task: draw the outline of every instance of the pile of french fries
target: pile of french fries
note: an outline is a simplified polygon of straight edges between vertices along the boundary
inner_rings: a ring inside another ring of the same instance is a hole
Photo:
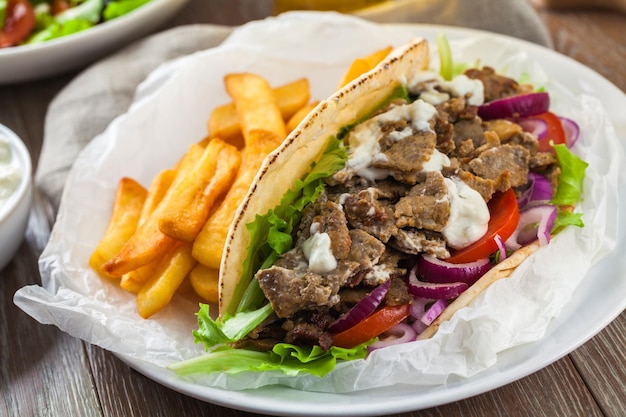
[[[237,209],[243,200],[265,157],[277,147],[318,103],[311,100],[308,79],[301,78],[273,89],[264,77],[250,73],[233,73],[225,76],[224,85],[233,102],[215,108],[208,118],[208,136],[191,145],[175,166],[159,172],[147,189],[132,178],[123,177],[119,182],[108,227],[89,260],[90,266],[103,277],[118,280],[121,288],[136,294],[137,309],[141,317],[148,318],[167,306],[177,292],[191,290],[205,302],[217,303],[219,268],[228,231]],[[372,68],[390,52],[390,46],[363,58],[355,59],[339,83],[339,88]]]

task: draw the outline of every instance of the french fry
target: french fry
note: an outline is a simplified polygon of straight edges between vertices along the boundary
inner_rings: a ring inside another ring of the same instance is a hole
[[[189,272],[189,280],[193,289],[197,295],[207,302],[217,303],[219,298],[219,270],[207,267],[199,263]]]
[[[175,244],[176,240],[171,238],[160,231],[158,227],[158,218],[151,216],[133,236],[129,240],[124,246],[121,251],[110,260],[103,264],[101,268],[107,275],[120,277],[129,272],[135,270],[161,257],[169,251]]]
[[[138,293],[136,300],[139,314],[144,318],[148,318],[168,305],[177,290],[188,274],[196,264],[196,262],[191,255],[191,245],[185,242],[177,242],[170,255],[162,261],[158,273],[149,279],[142,287]]]
[[[226,89],[232,98],[235,105],[246,147],[250,142],[249,133],[254,130],[263,130],[271,132],[282,138],[286,137],[286,130],[284,121],[273,92],[265,79],[257,75],[249,73],[227,74],[224,79]]]
[[[120,283],[120,287],[130,292],[137,294],[149,279],[157,274],[159,270],[161,262],[161,258],[153,260],[149,263],[129,272],[125,273],[121,278]]]
[[[174,199],[178,197],[171,192],[184,180],[204,153],[204,148],[197,144],[192,144],[178,163],[176,177],[161,202],[128,240],[116,255],[101,266],[101,270],[109,276],[120,277],[129,272],[137,269],[158,259],[168,252],[177,241],[162,233],[159,228],[159,222],[162,209],[169,199]]]
[[[371,70],[390,53],[393,48],[392,46],[388,46],[388,47],[378,50],[367,56],[362,58],[358,58],[353,61],[338,86],[339,89],[344,86],[361,75]]]
[[[142,225],[154,211],[158,205],[163,199],[176,177],[177,171],[173,169],[166,169],[156,175],[148,189],[147,197],[144,204],[139,222],[139,225]]]
[[[236,107],[234,103],[230,103],[216,107],[211,113],[208,122],[209,135],[212,137],[218,137],[238,147],[243,144],[241,137],[241,129],[237,115]],[[310,87],[307,79],[302,78],[278,87],[273,90],[276,101],[284,120],[289,120],[297,110],[308,103],[310,96]]]
[[[284,138],[263,130],[253,130],[248,134],[250,142],[242,151],[242,162],[235,181],[224,198],[215,211],[211,214],[194,241],[192,254],[199,262],[213,269],[218,269],[220,264],[223,250],[229,228],[238,207],[243,200],[265,157],[281,143]]]
[[[177,172],[175,169],[165,169],[156,175],[151,184],[148,190],[147,196],[141,214],[138,225],[141,226],[151,215],[167,193],[176,176]],[[120,285],[123,289],[136,294],[147,280],[157,272],[160,262],[160,258],[143,266],[124,274],[121,278]]]
[[[289,133],[295,129],[298,125],[319,103],[319,101],[315,101],[302,107],[287,121],[286,126],[287,132]]]
[[[140,218],[142,209],[148,193],[146,189],[133,179],[127,178],[122,178],[119,182],[109,223],[104,235],[93,252],[89,261],[90,266],[99,273],[103,264],[117,254],[118,252],[135,232]]]
[[[310,87],[308,79],[302,78],[284,85],[273,90],[279,108],[283,118],[283,120],[287,120],[309,101],[310,97]]]
[[[216,201],[225,193],[235,177],[241,161],[240,152],[233,146],[218,138],[214,138],[207,146],[201,159],[185,179],[172,192],[173,198],[169,198],[163,208],[159,221],[159,227],[160,231],[172,238],[189,242],[193,241],[205,223]]]

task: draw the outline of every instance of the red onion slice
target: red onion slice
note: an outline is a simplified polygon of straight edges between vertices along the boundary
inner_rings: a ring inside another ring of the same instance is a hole
[[[328,326],[328,331],[332,333],[339,333],[355,325],[373,313],[383,300],[387,292],[390,285],[390,280],[388,280],[375,288],[347,312]]]
[[[417,297],[436,299],[453,299],[457,297],[470,286],[464,282],[444,283],[433,283],[420,281],[417,277],[416,273],[417,265],[409,272],[408,286],[409,292],[413,295]]]
[[[425,313],[427,305],[434,302],[436,300],[419,297],[414,297],[413,301],[410,307],[410,314],[411,318],[418,321],[422,318]]]
[[[478,114],[483,120],[487,120],[507,118],[515,118],[532,116],[549,110],[550,104],[550,98],[547,92],[534,92],[493,100],[478,107]]]
[[[550,233],[555,221],[557,213],[556,205],[543,204],[531,207],[520,212],[520,218],[518,226],[516,230],[506,243],[507,249],[516,250],[526,244],[538,239],[540,246],[548,244],[550,240]]]
[[[443,311],[448,305],[447,301],[443,299],[439,299],[428,308],[422,317],[420,321],[429,326]]]
[[[428,325],[424,324],[421,320],[416,320],[418,321],[414,321],[411,325],[418,335],[420,334],[428,328]]]
[[[461,282],[471,285],[491,268],[489,258],[484,258],[468,263],[455,264],[429,256],[419,256],[417,263],[417,268],[416,272],[426,282],[447,284]]]
[[[518,120],[517,123],[521,126],[524,131],[529,132],[535,135],[538,139],[542,139],[546,137],[548,130],[548,124],[544,120],[532,118]]]
[[[379,340],[368,346],[368,352],[378,349],[393,345],[415,341],[417,337],[417,331],[411,326],[405,323],[399,323],[391,328],[380,336],[379,335]]]
[[[504,242],[500,235],[496,234],[494,238],[495,241],[498,247],[499,253],[499,263],[507,258],[507,250]]]
[[[521,196],[518,199],[518,206],[522,209],[530,205],[535,205],[539,203],[544,204],[551,200],[553,196],[552,190],[552,186],[549,180],[542,175],[531,171],[528,175],[528,188],[522,192]]]
[[[577,141],[580,134],[580,128],[576,122],[568,118],[563,117],[559,117],[565,133],[566,139],[566,144],[568,148],[571,148]]]

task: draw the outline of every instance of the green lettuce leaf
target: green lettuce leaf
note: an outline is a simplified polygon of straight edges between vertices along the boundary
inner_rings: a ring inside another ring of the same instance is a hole
[[[581,198],[585,173],[588,163],[583,160],[568,149],[566,145],[563,144],[553,145],[561,170],[561,172],[558,178],[558,185],[557,190],[551,202],[554,204],[564,206],[576,204]]]
[[[449,81],[453,79],[454,66],[453,62],[451,49],[447,37],[441,33],[436,36],[436,41],[438,52],[440,67],[439,74],[444,80]]]
[[[573,153],[563,144],[553,145],[561,170],[558,179],[557,191],[550,202],[557,206],[557,215],[551,232],[556,233],[565,227],[570,226],[583,227],[582,213],[575,213],[571,211],[571,207],[580,201],[582,197],[584,177],[588,163]]]
[[[69,22],[77,20],[90,22],[93,25],[99,23],[101,16],[101,12],[104,5],[104,0],[85,0],[81,2],[78,2],[73,6],[54,16],[55,21],[63,25]]]
[[[582,213],[576,213],[565,210],[558,210],[557,214],[552,230],[554,231],[559,230],[567,226],[572,226],[581,227],[585,226],[582,220]]]
[[[287,375],[294,376],[305,373],[321,377],[333,370],[338,360],[352,360],[365,358],[367,351],[367,344],[363,344],[351,349],[340,348],[334,346],[325,352],[318,346],[297,346],[285,343],[279,343],[269,352],[262,352],[245,349],[237,349],[227,346],[221,346],[204,355],[184,361],[170,365],[168,368],[181,376],[197,373],[208,373],[220,371],[232,374],[249,371],[255,372],[272,371],[280,371]]]
[[[106,21],[114,19],[122,16],[129,13],[134,10],[144,5],[151,0],[118,0],[116,1],[110,1],[106,6],[102,14],[104,20]]]
[[[3,30],[4,28],[6,17],[6,13],[8,4],[7,0],[0,0],[0,30]]]
[[[259,309],[239,313],[233,316],[223,318],[214,320],[209,313],[209,305],[205,304],[200,304],[200,309],[197,314],[198,320],[198,329],[193,331],[193,335],[196,343],[204,343],[207,349],[215,345],[234,342],[242,338],[265,320],[272,312],[271,304],[267,304]]]
[[[78,20],[71,20],[61,23],[55,21],[51,21],[47,24],[46,28],[36,33],[29,38],[27,42],[32,44],[47,41],[83,31],[92,27],[93,24],[85,20],[76,19]]]

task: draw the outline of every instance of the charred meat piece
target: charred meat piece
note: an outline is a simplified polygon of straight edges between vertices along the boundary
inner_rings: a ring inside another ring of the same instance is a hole
[[[439,172],[434,171],[428,173],[425,181],[414,186],[406,196],[400,199],[396,205],[394,214],[398,228],[402,228],[407,227],[440,231],[444,228],[447,223],[450,212],[450,203],[447,197],[447,188],[445,184],[443,175]]]
[[[528,165],[530,158],[530,152],[525,148],[518,145],[504,145],[488,149],[480,154],[477,158],[471,160],[468,164],[474,174],[486,179],[496,180],[505,173],[508,173],[511,186],[514,187],[525,184],[527,180],[529,170]]]
[[[484,98],[486,102],[501,98],[507,97],[519,94],[520,90],[520,85],[513,79],[497,74],[493,68],[486,66],[479,69],[477,68],[467,69],[464,74],[471,79],[478,79],[484,84]]]

